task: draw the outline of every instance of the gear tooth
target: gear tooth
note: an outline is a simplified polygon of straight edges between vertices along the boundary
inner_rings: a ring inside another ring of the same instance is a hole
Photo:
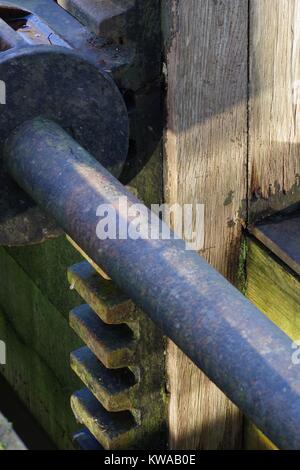
[[[89,390],[85,388],[73,394],[71,398],[71,405],[74,413],[79,422],[85,426],[104,448],[110,450],[125,449],[129,447],[128,443],[132,441],[132,435],[138,426],[132,415],[129,411],[115,412],[117,413],[108,412],[99,402]]]
[[[73,309],[70,313],[70,326],[91,350],[95,355],[106,367],[111,369],[120,368],[135,364],[135,356],[136,342],[132,330],[126,325],[106,325],[86,303]]]
[[[105,450],[97,440],[89,431],[87,428],[83,428],[75,434],[74,433],[73,439],[73,443],[76,450],[95,450],[93,451]]]
[[[131,300],[126,296],[115,286],[111,280],[104,279],[89,263],[85,261],[74,265],[68,270],[68,279],[70,284],[78,293],[91,307],[94,311],[105,323],[112,324],[124,323],[128,322],[137,321],[137,316],[135,307]]]
[[[106,449],[126,449],[158,447],[165,445],[166,427],[166,403],[164,399],[164,371],[163,367],[164,343],[161,334],[147,317],[137,308],[133,302],[116,287],[112,280],[107,277],[102,268],[85,261],[72,266],[68,271],[68,278],[72,288],[76,290],[86,303],[74,308],[70,313],[70,325],[86,345],[71,354],[71,367],[87,388],[75,393],[71,398],[72,409],[79,422],[87,428],[80,434],[74,436],[75,446],[83,449],[95,448],[95,439]]]
[[[84,347],[71,354],[71,366],[74,371],[82,381],[92,392],[106,410],[114,412],[135,409],[135,391],[138,386],[134,374],[127,368],[112,370],[105,367],[87,347]]]

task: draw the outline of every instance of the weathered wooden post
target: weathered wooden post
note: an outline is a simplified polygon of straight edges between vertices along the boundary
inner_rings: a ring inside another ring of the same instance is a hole
[[[166,199],[171,202],[205,203],[205,242],[201,254],[232,282],[237,283],[262,310],[294,339],[299,339],[297,323],[300,312],[297,262],[283,268],[279,266],[275,271],[276,262],[252,240],[242,244],[242,227],[250,228],[254,223],[273,213],[291,206],[300,201],[299,182],[300,165],[299,146],[299,19],[300,3],[296,0],[243,0],[226,2],[205,0],[163,1],[167,97],[167,125],[165,132],[164,163],[164,183]],[[170,396],[170,421],[172,446],[208,448],[239,447],[242,430],[242,421],[238,411],[190,362],[171,342],[169,346],[168,365]],[[298,240],[285,237],[292,232],[282,223],[281,232],[281,246],[293,247],[294,259],[299,248]],[[254,428],[246,426],[246,446],[260,447]],[[274,241],[268,242],[258,230],[252,232],[279,256]],[[294,237],[300,225],[293,224]],[[244,263],[249,252],[248,266]]]

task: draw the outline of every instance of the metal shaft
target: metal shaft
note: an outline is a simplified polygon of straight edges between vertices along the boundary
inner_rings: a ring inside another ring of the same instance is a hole
[[[132,222],[119,208],[119,199],[127,195],[129,207],[139,201],[134,197],[90,155],[56,124],[42,119],[25,123],[16,130],[7,143],[5,157],[9,171],[23,189],[43,208],[54,217],[65,231],[152,319],[235,404],[281,449],[300,449],[300,371],[292,362],[292,341],[255,307],[236,289],[194,252],[185,250],[185,244],[182,240],[116,239],[99,240],[96,233],[98,221],[97,208],[102,204],[108,204],[115,208],[118,220],[128,225]]]

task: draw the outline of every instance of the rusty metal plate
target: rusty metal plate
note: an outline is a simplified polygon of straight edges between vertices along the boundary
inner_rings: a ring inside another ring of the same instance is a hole
[[[254,229],[250,232],[259,240],[272,252],[286,264],[290,268],[300,276],[300,208],[291,213],[282,213],[267,219],[262,223],[253,228]]]
[[[129,23],[133,23],[135,18],[135,0],[101,0],[101,2],[98,0],[58,0],[58,4],[69,12],[92,31],[100,36],[102,35],[106,36],[109,34],[113,39],[117,39],[114,34],[117,32],[119,37],[123,37],[128,29]]]
[[[128,67],[131,63],[134,57],[134,51],[125,45],[117,47],[113,46],[104,38],[96,36],[93,32],[89,31],[81,22],[58,5],[55,0],[2,0],[0,3],[0,17],[8,20],[20,17],[20,13],[25,12],[25,16],[29,14],[34,18],[34,22],[38,22],[46,34],[47,28],[56,33],[51,33],[51,44],[56,45],[61,45],[56,41],[62,41],[74,49],[81,52],[84,56],[92,61],[103,70],[107,71],[115,77],[124,68]]]

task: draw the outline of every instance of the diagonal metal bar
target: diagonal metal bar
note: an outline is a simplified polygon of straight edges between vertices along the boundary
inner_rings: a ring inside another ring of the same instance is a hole
[[[151,318],[240,409],[281,449],[300,449],[300,376],[298,368],[292,364],[291,339],[271,322],[236,289],[194,252],[187,250],[183,240],[119,239],[99,240],[96,233],[98,219],[96,210],[100,204],[108,204],[115,208],[117,219],[128,226],[132,222],[119,207],[119,198],[127,196],[128,207],[140,202],[54,122],[38,119],[24,124],[13,133],[6,145],[5,156],[9,171],[23,189],[42,207],[55,218],[66,232]],[[147,210],[145,218],[147,222],[151,214]]]

